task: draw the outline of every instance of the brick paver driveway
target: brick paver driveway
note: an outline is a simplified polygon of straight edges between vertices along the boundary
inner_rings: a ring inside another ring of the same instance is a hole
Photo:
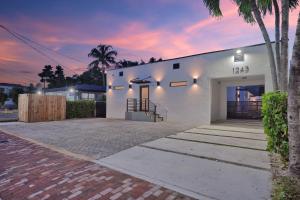
[[[182,124],[166,122],[156,123],[119,120],[109,119],[94,118],[92,119],[68,120],[51,122],[29,123],[14,123],[2,125],[0,124],[0,129],[26,138],[30,138],[45,144],[48,144],[65,149],[71,152],[84,155],[94,159],[99,159],[108,156],[137,145],[171,135],[175,133],[183,131],[190,127],[186,126]]]
[[[36,199],[40,200],[51,199],[87,199],[91,200],[102,199],[161,199],[192,199],[172,191],[139,179],[118,172],[91,162],[73,158],[19,138],[0,132],[0,199],[6,200],[10,200],[28,199],[32,200]]]

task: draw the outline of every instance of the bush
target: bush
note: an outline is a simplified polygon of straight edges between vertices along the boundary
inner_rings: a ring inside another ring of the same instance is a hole
[[[271,152],[279,153],[283,159],[283,160],[288,161],[288,135],[287,112],[287,94],[282,92],[272,92],[266,93],[263,97],[262,101],[262,105],[263,123],[265,132],[267,135],[268,143],[267,150]]]
[[[80,100],[78,101],[67,101],[66,108],[66,117],[67,119],[74,118],[86,118],[95,117],[95,103],[94,101],[86,100]]]
[[[285,177],[279,177],[273,184],[272,200],[299,200],[300,198],[300,185],[299,181],[293,178],[283,176]]]

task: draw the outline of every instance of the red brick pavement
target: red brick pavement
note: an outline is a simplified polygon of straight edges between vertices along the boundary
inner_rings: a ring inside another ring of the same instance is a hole
[[[140,199],[165,199],[169,200],[174,199],[191,199],[191,198],[148,182],[110,169],[88,161],[77,159],[30,142],[11,135],[0,132],[0,200],[20,200],[27,199],[31,200],[60,199],[86,199],[90,200],[103,199]]]

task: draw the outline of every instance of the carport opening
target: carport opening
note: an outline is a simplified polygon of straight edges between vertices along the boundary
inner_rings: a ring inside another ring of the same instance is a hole
[[[227,119],[261,119],[262,96],[265,92],[264,85],[249,85],[245,86],[231,86],[227,87]]]

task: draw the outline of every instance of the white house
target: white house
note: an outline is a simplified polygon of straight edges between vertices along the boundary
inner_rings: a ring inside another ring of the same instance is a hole
[[[267,51],[265,44],[255,45],[200,54],[165,60],[160,62],[119,69],[111,70],[107,72],[107,118],[115,118],[150,121],[159,121],[163,120],[188,123],[193,125],[206,124],[219,120],[225,120],[229,118],[237,118],[256,119],[260,117],[261,99],[262,93],[269,91],[273,89]]]

